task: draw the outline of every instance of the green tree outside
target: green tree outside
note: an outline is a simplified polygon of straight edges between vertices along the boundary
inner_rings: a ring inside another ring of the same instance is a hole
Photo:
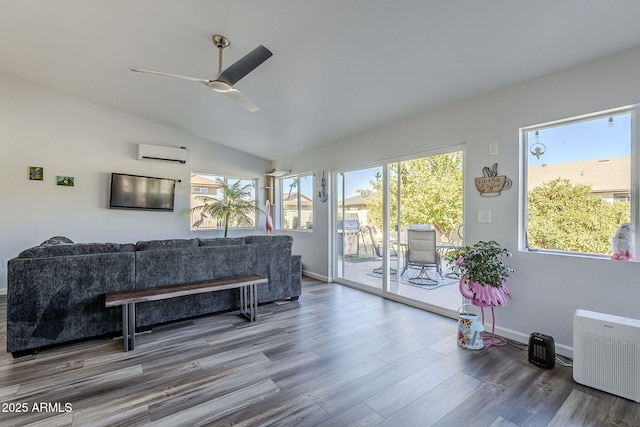
[[[630,203],[626,201],[617,201],[609,202],[593,195],[591,186],[582,184],[573,185],[568,179],[558,178],[530,190],[528,196],[528,223],[527,227],[528,247],[533,248],[589,253],[612,254],[611,239],[621,222],[630,222]]]
[[[463,157],[462,152],[455,152],[445,154],[413,159],[393,164],[390,169],[390,192],[391,220],[392,228],[397,222],[397,184],[400,179],[401,205],[400,228],[404,229],[411,224],[430,224],[436,229],[442,240],[449,241],[457,238],[458,228],[462,225],[463,211]],[[377,176],[375,180],[371,181],[372,190],[357,190],[367,203],[370,223],[378,227],[382,227],[382,205],[383,185],[381,176]]]

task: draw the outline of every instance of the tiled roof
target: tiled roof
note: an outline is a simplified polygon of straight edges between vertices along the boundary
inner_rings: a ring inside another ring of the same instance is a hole
[[[283,205],[288,206],[297,206],[298,198],[298,192],[292,192],[282,196]],[[311,198],[301,193],[300,198],[300,203],[301,207],[308,207],[312,206],[312,202]]]
[[[194,186],[199,186],[214,187],[216,188],[221,186],[220,182],[214,179],[214,180],[206,178],[203,176],[199,175],[195,175],[191,177],[191,185]]]
[[[363,207],[367,205],[367,203],[363,197],[359,194],[356,195],[345,199],[344,202],[345,207],[357,207],[361,206]],[[338,200],[338,205],[342,207],[342,200]]]
[[[530,189],[559,177],[568,179],[574,184],[587,184],[591,185],[594,193],[626,193],[630,192],[631,172],[630,168],[631,164],[629,156],[623,156],[610,158],[551,164],[545,164],[537,166],[529,166],[527,185],[529,190]]]

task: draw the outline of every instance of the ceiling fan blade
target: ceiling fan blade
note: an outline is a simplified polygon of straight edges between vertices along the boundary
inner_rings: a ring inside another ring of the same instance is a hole
[[[221,92],[229,97],[238,103],[251,112],[255,112],[261,109],[251,101],[248,97],[238,90],[234,88],[232,88],[227,91]]]
[[[261,45],[256,48],[227,68],[218,76],[217,80],[222,81],[232,86],[265,61],[272,56],[272,51]]]
[[[210,80],[205,78],[201,78],[182,75],[164,72],[144,69],[134,68],[130,68],[131,71],[143,73],[153,74],[167,76],[174,77],[187,80],[209,84]]]

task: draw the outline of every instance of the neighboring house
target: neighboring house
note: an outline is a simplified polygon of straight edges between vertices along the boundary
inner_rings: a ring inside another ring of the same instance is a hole
[[[368,214],[369,210],[365,199],[359,194],[354,196],[338,201],[338,218],[343,219],[352,220],[358,220],[359,225],[362,226],[370,225],[368,221]]]
[[[312,229],[313,225],[313,200],[308,196],[294,192],[289,192],[283,195],[282,199],[283,203],[282,212],[282,224],[284,224],[287,229],[298,229],[298,222],[301,229]],[[298,218],[298,211],[297,209],[299,196],[300,198],[300,212],[301,218]]]
[[[196,199],[199,196],[217,197],[217,192],[221,185],[219,181],[200,175],[193,175],[191,178],[191,187],[190,206],[192,207],[201,205],[205,202]],[[217,229],[222,227],[221,221],[217,218],[204,217],[197,213],[191,213],[191,230],[202,229]]]
[[[568,179],[573,184],[585,184],[591,186],[594,194],[608,201],[619,200],[629,200],[630,196],[631,170],[631,162],[629,156],[621,156],[612,158],[540,165],[534,166],[529,166],[527,184],[529,190],[559,177]]]
[[[192,206],[196,196],[205,196],[216,197],[217,191],[222,185],[218,180],[205,177],[201,175],[193,175],[191,178],[191,194]]]

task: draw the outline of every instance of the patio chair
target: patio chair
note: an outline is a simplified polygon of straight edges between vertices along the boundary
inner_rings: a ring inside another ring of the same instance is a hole
[[[405,265],[403,275],[409,267],[416,267],[421,269],[418,275],[407,279],[409,283],[420,284],[424,284],[424,280],[435,283],[437,282],[427,276],[427,269],[434,266],[436,271],[442,278],[440,256],[437,250],[436,230],[423,228],[415,228],[409,227],[407,230],[407,248]]]
[[[377,242],[374,236],[374,227],[368,224],[365,228],[367,229],[371,240],[373,251],[374,260],[376,256],[379,258],[383,258],[384,250],[383,246]],[[382,274],[383,266],[372,269],[374,273]],[[395,250],[392,246],[391,251],[391,256],[398,256]],[[393,274],[397,273],[397,270],[393,268],[390,268],[390,272]]]

